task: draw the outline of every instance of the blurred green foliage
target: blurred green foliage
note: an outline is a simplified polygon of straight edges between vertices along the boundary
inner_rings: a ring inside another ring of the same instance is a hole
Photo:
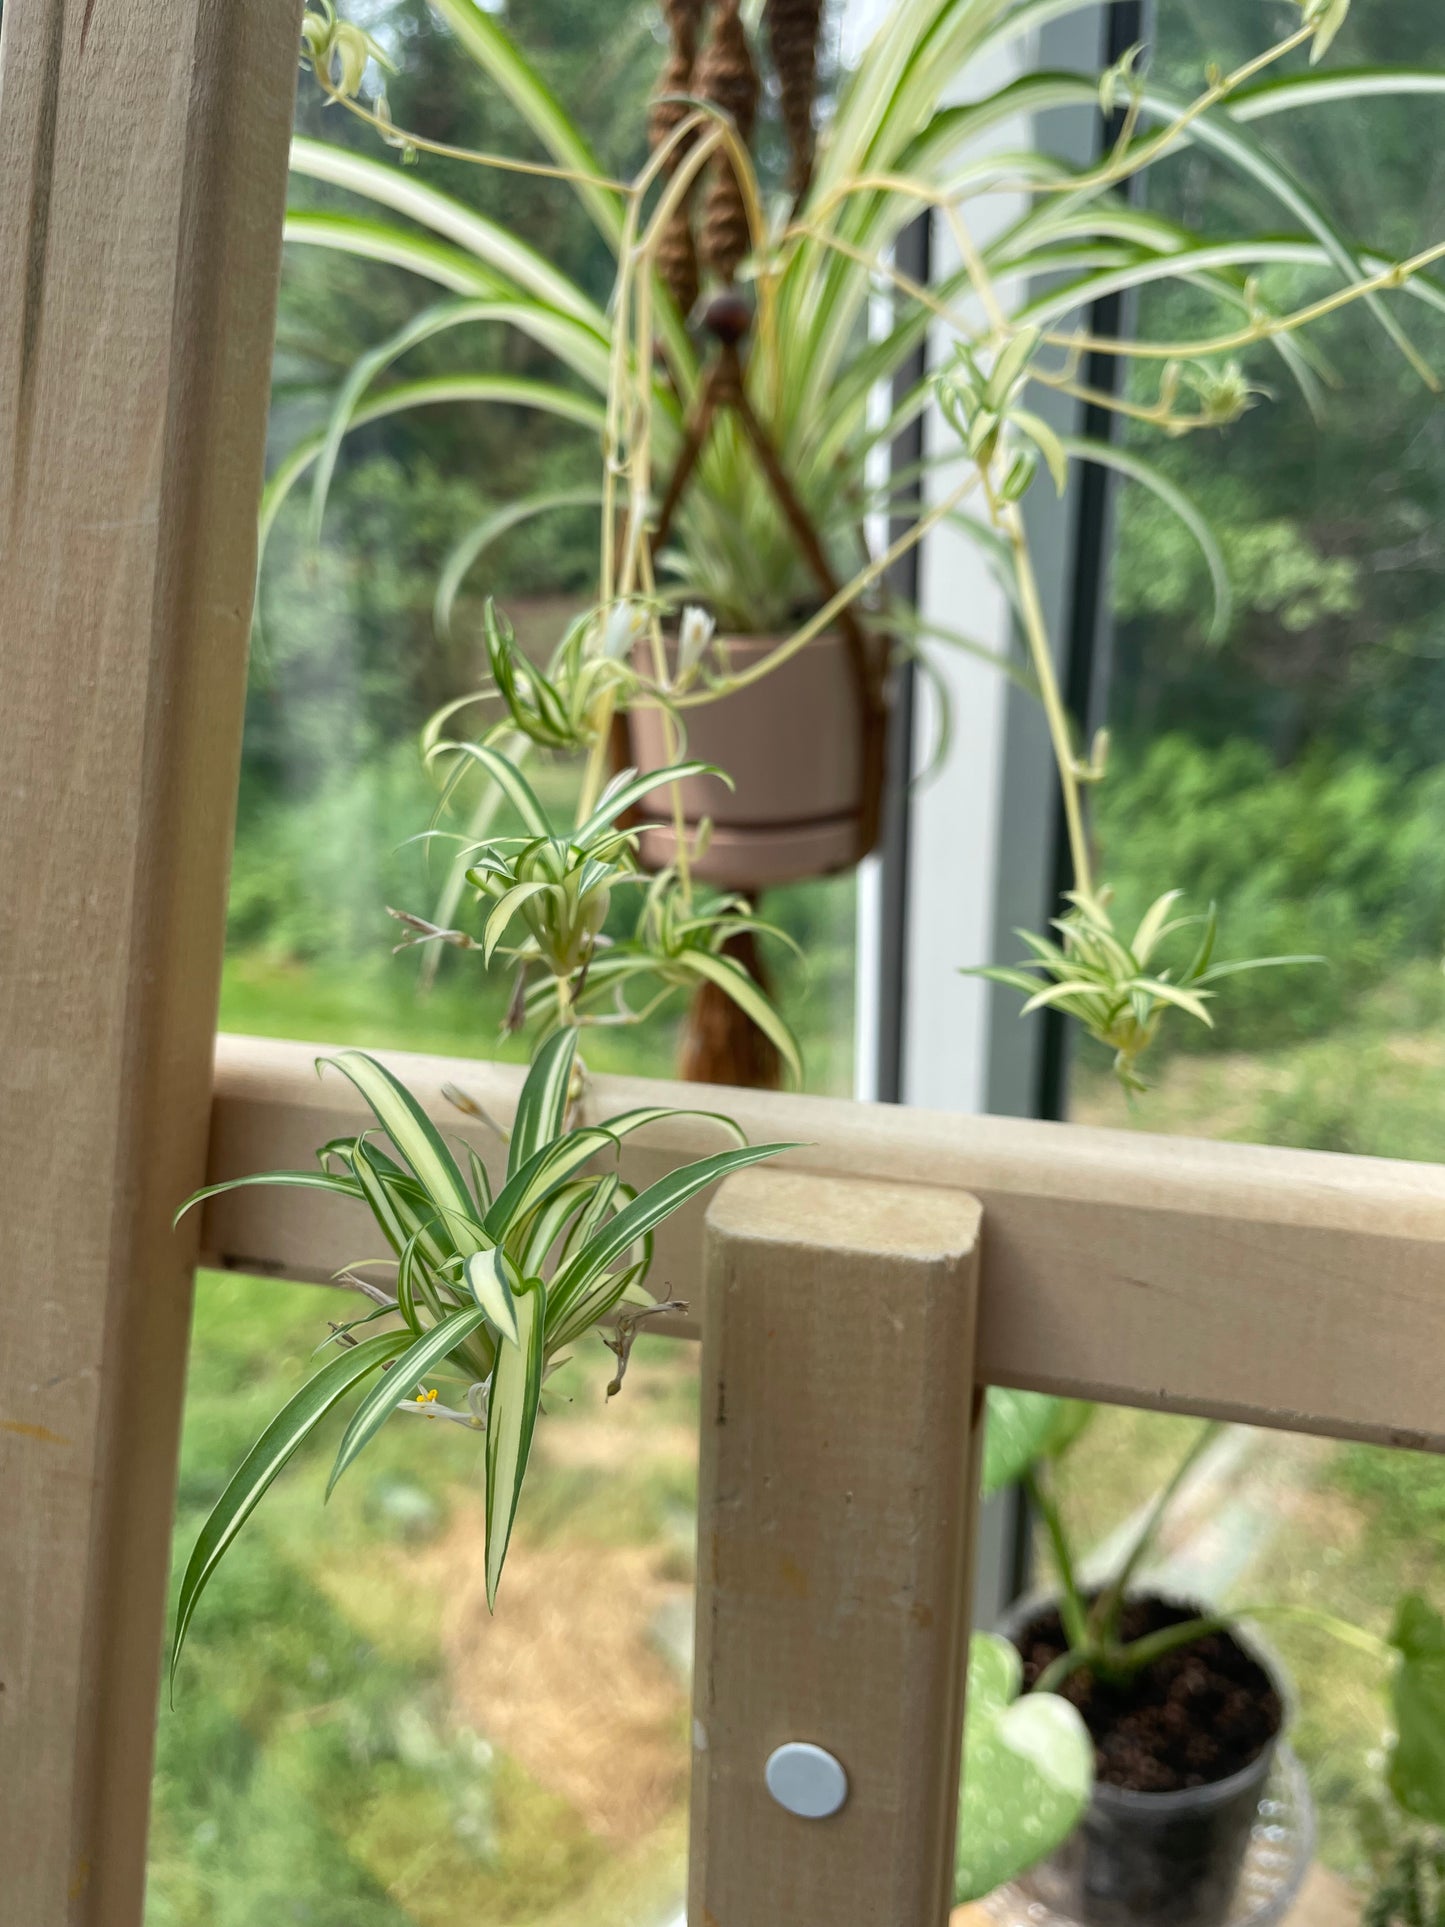
[[[1210,746],[1173,731],[1136,750],[1126,743],[1098,794],[1096,824],[1124,927],[1143,912],[1164,876],[1185,890],[1187,907],[1198,911],[1214,900],[1221,906],[1220,956],[1320,953],[1326,964],[1244,974],[1225,986],[1218,1005],[1219,1033],[1182,1026],[1165,1040],[1182,1049],[1268,1047],[1319,1035],[1349,1016],[1363,991],[1415,959],[1439,961],[1445,941],[1445,768],[1412,769],[1404,758],[1387,761],[1317,742],[1293,764],[1280,769],[1264,745],[1241,736]]]
[[[1445,691],[1445,412],[1361,311],[1339,314],[1310,334],[1325,358],[1315,414],[1271,347],[1250,350],[1245,372],[1273,396],[1230,428],[1161,446],[1158,435],[1140,434],[1140,446],[1196,498],[1220,538],[1234,578],[1237,616],[1221,648],[1206,645],[1210,586],[1188,536],[1142,489],[1124,492],[1115,582],[1119,617],[1111,717],[1124,736],[1147,739],[1181,730],[1210,746],[1246,736],[1264,745],[1281,768],[1321,742],[1425,768],[1438,761],[1438,727]],[[1433,134],[1438,110],[1428,99],[1399,99],[1320,108],[1255,124],[1353,241],[1396,257],[1438,235],[1445,217],[1445,156]],[[1152,70],[1177,84],[1195,84],[1212,58],[1227,68],[1292,19],[1291,9],[1275,0],[1217,0],[1207,8],[1160,0]],[[1196,151],[1168,161],[1149,177],[1149,207],[1222,239],[1276,224],[1261,195]],[[1424,0],[1384,8],[1356,5],[1330,54],[1330,67],[1445,66],[1445,15]],[[1173,286],[1147,292],[1141,301],[1140,330],[1156,337],[1201,334],[1220,320],[1207,298]],[[1445,317],[1410,299],[1393,308],[1435,368],[1445,368]],[[1319,275],[1273,267],[1259,276],[1265,299],[1310,298],[1323,289]],[[1136,374],[1146,392],[1158,373]]]

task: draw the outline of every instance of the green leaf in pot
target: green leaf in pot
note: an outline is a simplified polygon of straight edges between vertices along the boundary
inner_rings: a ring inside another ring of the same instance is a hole
[[[1023,1664],[1012,1642],[992,1634],[974,1634],[970,1647],[964,1765],[955,1878],[955,1901],[960,1904],[980,1898],[1037,1863],[1065,1840],[1081,1818],[1092,1792],[1094,1747],[1079,1713],[1069,1702],[1054,1694],[1032,1693],[1019,1698]]]
[[[1093,1417],[1094,1407],[1088,1403],[1045,1394],[994,1387],[988,1393],[982,1490],[985,1499],[1017,1482],[1041,1459],[1058,1457],[1075,1441]]]

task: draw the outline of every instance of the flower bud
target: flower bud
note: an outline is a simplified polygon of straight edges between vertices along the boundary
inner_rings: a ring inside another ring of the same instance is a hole
[[[712,640],[716,627],[715,620],[704,610],[695,606],[684,607],[680,621],[677,663],[677,680],[681,684],[695,672]]]

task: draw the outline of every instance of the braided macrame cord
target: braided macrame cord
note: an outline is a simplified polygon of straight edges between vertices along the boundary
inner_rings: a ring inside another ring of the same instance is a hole
[[[656,247],[656,270],[685,316],[696,311],[703,275],[722,287],[700,318],[714,348],[684,424],[683,442],[653,525],[644,538],[653,558],[666,542],[720,415],[733,415],[825,605],[839,598],[840,586],[821,537],[746,389],[745,345],[751,318],[747,303],[734,291],[738,273],[753,244],[747,204],[731,157],[724,147],[712,155],[689,196],[674,211]],[[649,111],[649,140],[654,153],[672,139],[699,101],[726,115],[745,144],[754,132],[761,86],[737,0],[664,1],[670,46]],[[790,157],[788,186],[796,204],[806,195],[812,174],[820,0],[768,0],[764,15]],[[886,694],[887,644],[869,634],[852,605],[845,603],[836,617],[862,717],[862,780],[854,859],[861,860],[876,844],[881,820],[888,713]],[[774,1084],[781,1073],[771,1046],[720,992],[710,998],[705,989],[695,1004],[684,1045],[683,1074],[708,1081]],[[737,961],[761,981],[762,962],[751,936]],[[675,143],[666,163],[671,175],[695,142],[696,134]],[[625,722],[619,716],[617,754],[626,754]]]

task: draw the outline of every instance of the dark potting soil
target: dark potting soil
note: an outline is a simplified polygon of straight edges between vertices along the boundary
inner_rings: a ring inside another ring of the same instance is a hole
[[[1251,1764],[1280,1729],[1284,1712],[1277,1692],[1264,1668],[1228,1632],[1216,1632],[1171,1652],[1118,1685],[1099,1679],[1085,1668],[1073,1673],[1057,1690],[1078,1708],[1095,1743],[1098,1779],[1109,1784],[1138,1792],[1169,1792],[1224,1780]],[[1049,1607],[1013,1635],[1023,1661],[1025,1690],[1031,1690],[1049,1664],[1068,1648],[1058,1611]],[[1125,1644],[1198,1615],[1196,1610],[1147,1596],[1129,1602],[1122,1615],[1121,1634]]]

